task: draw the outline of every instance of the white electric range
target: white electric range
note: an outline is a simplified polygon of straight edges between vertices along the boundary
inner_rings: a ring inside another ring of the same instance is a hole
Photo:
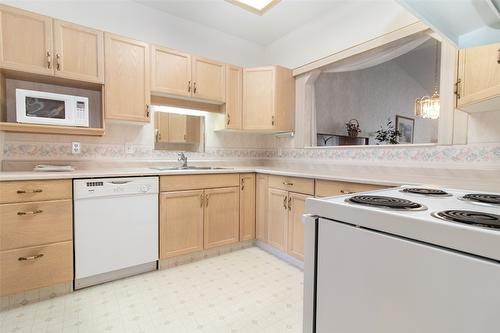
[[[306,200],[305,231],[304,332],[309,333],[423,333],[500,333],[500,195],[470,191],[406,186],[401,188],[384,190],[319,199]]]

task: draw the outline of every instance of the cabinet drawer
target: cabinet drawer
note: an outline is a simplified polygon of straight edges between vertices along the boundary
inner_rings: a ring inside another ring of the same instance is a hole
[[[0,203],[8,203],[21,202],[38,201],[64,199],[72,199],[72,187],[71,180],[55,180],[45,181],[12,181],[0,182]]]
[[[273,176],[269,176],[269,187],[300,193],[308,194],[313,195],[314,193],[314,179],[299,178],[295,177]]]
[[[334,196],[347,194],[368,191],[383,189],[388,187],[386,186],[367,184],[346,182],[338,181],[316,180],[316,188],[315,197],[321,197]]]
[[[160,191],[170,191],[187,190],[200,189],[217,188],[226,187],[239,186],[239,174],[235,173],[236,174],[224,174],[202,175],[189,175],[167,176],[160,176]]]
[[[41,246],[31,247],[0,252],[0,296],[7,295],[32,289],[45,287],[56,284],[71,281],[73,277],[73,249],[72,242],[70,241]]]
[[[59,200],[55,201],[48,201],[10,204],[4,204],[0,205],[0,250],[4,250],[70,240],[72,239],[72,200]]]

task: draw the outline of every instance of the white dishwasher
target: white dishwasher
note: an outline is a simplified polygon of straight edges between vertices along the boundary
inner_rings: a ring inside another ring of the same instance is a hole
[[[74,196],[74,235],[75,257],[75,289],[81,288],[157,269],[158,251],[158,177],[129,177],[127,178],[88,179],[74,180],[73,186]]]

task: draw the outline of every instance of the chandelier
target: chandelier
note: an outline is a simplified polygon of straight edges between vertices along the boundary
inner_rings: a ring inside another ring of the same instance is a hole
[[[439,43],[436,39],[435,71],[434,93],[431,97],[427,96],[423,96],[422,98],[417,98],[415,102],[415,115],[422,118],[429,119],[438,119],[440,112],[440,98],[438,90],[438,65],[439,47]]]

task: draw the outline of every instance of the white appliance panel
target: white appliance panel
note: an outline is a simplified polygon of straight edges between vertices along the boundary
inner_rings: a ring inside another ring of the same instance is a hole
[[[471,333],[493,333],[500,332],[500,286],[500,263],[485,260],[412,241],[320,218],[318,234],[316,333],[358,333],[362,332],[379,333]]]

